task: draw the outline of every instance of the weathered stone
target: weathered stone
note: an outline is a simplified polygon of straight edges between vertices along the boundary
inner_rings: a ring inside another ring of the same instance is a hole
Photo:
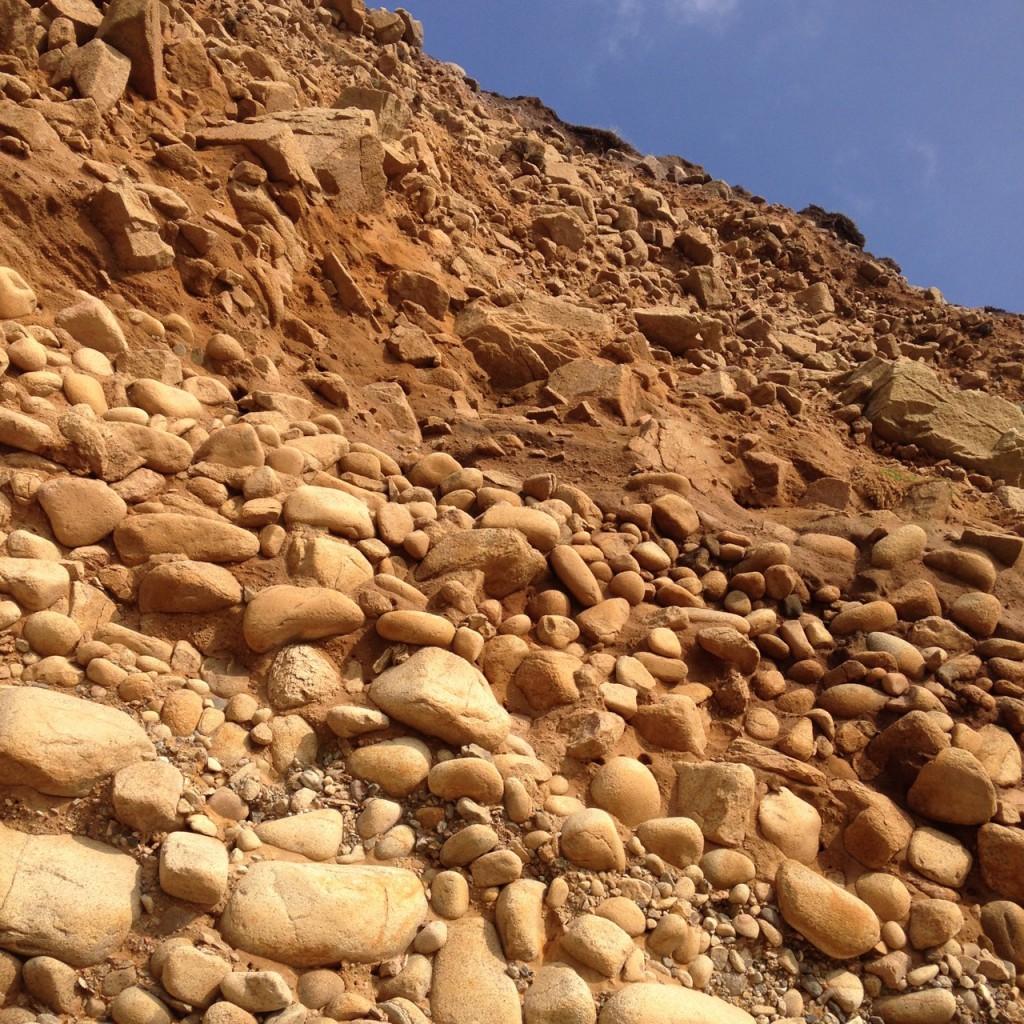
[[[14,319],[30,315],[36,309],[37,299],[35,293],[29,285],[19,273],[10,267],[0,267],[0,319]]]
[[[364,622],[363,613],[351,599],[336,591],[317,587],[297,587],[284,584],[261,590],[247,605],[243,621],[243,632],[246,642],[253,651],[263,653],[296,641],[321,639],[326,637],[348,634],[359,628]]]
[[[288,709],[295,708],[327,698],[340,686],[340,678],[333,661],[313,647],[302,645],[294,645],[281,650],[274,659],[267,674],[267,685],[268,697],[272,706],[278,709]]]
[[[997,804],[995,788],[984,767],[973,754],[966,750],[951,747],[937,753],[935,758],[923,767],[907,795],[908,805],[916,812],[937,821],[959,825],[980,825],[991,819],[995,813]]]
[[[337,854],[343,837],[344,822],[340,811],[329,808],[314,810],[278,819],[261,822],[255,829],[257,836],[265,843],[307,858],[313,861],[331,861]]]
[[[139,868],[134,859],[93,840],[70,835],[52,836],[26,835],[0,824],[0,889],[6,896],[0,908],[0,948],[28,956],[49,955],[77,967],[94,965],[121,948],[139,912]]]
[[[163,241],[159,233],[160,224],[145,193],[126,182],[104,184],[92,198],[89,208],[91,218],[110,243],[118,266],[130,273],[155,271],[170,267],[174,260],[174,250]],[[148,2],[148,0],[125,0],[130,3]],[[104,46],[98,39],[89,45]]]
[[[869,950],[880,940],[879,920],[869,906],[855,896],[795,861],[788,861],[781,865],[776,876],[776,882],[780,911],[787,922],[827,956],[841,958],[857,956]]]
[[[320,967],[346,961],[373,963],[403,954],[426,915],[427,905],[419,879],[407,870],[385,867],[264,862],[252,865],[236,886],[221,917],[220,928],[227,942],[240,949],[297,967]]]
[[[145,98],[153,100],[161,98],[164,83],[163,56],[159,3],[155,0],[115,0],[108,7],[95,37],[105,41],[131,60],[131,83],[134,89]]]
[[[678,987],[648,983],[634,983],[613,994],[602,1007],[598,1024],[673,1024],[752,1024],[754,1018],[749,1013],[718,998],[699,992]]]
[[[59,796],[84,796],[99,782],[126,766],[154,755],[154,748],[142,729],[127,715],[118,710],[62,693],[30,687],[0,688],[0,771],[6,784],[31,786],[41,792]]]
[[[562,855],[574,864],[595,871],[622,871],[625,867],[625,852],[613,818],[607,812],[593,807],[570,815],[562,825],[559,841]]]
[[[873,1001],[872,1011],[879,1016],[885,1024],[947,1024],[953,1017],[957,1009],[957,1001],[952,992],[946,989],[932,988],[883,998]]]
[[[481,1020],[493,1024],[520,1024],[522,1020],[518,993],[514,982],[506,975],[506,964],[495,928],[488,922],[476,917],[467,917],[450,923],[448,940],[435,956],[430,1000],[431,1018],[435,1024],[475,1024]]]
[[[569,965],[554,963],[541,967],[535,975],[532,983],[525,996],[523,1010],[526,1024],[595,1024],[597,1015],[593,997],[586,983]]]
[[[661,809],[661,797],[657,781],[649,769],[639,761],[628,757],[617,757],[611,759],[598,769],[591,782],[590,795],[592,802],[615,817],[625,825],[632,828],[648,820],[659,816]]]
[[[259,541],[255,534],[217,519],[210,519],[178,513],[152,513],[130,516],[114,529],[114,543],[122,559],[129,565],[141,564],[153,555],[170,554],[182,554],[191,560],[217,563],[240,562],[256,556],[259,551]]]
[[[782,851],[786,857],[807,864],[813,863],[818,855],[822,822],[821,817],[815,807],[798,797],[788,788],[783,787],[776,792],[765,794],[758,807],[758,824],[765,837]]]
[[[511,724],[508,715],[495,699],[485,678],[476,668],[458,656],[439,648],[426,647],[421,649],[400,665],[386,670],[371,685],[369,693],[372,700],[390,716],[427,734],[457,744],[476,743],[494,750],[507,736]]]
[[[915,443],[938,458],[948,458],[964,466],[1015,486],[1019,485],[1024,471],[1024,441],[1024,412],[1005,399],[979,391],[946,389],[933,369],[921,361],[901,358],[891,362],[876,357],[860,367],[848,381],[863,396],[866,389],[865,416],[871,421],[876,434],[889,443]]]
[[[547,567],[542,555],[531,546],[519,531],[511,529],[480,529],[450,534],[432,547],[419,566],[416,575],[418,580],[429,580],[445,574],[474,570],[481,571],[484,576],[484,587],[488,594],[500,598],[524,588]]]
[[[108,44],[98,39],[93,39],[82,47],[74,54],[71,72],[78,94],[93,100],[101,113],[106,113],[115,106],[122,96],[128,84],[131,72],[131,60]]]
[[[562,938],[562,946],[570,956],[607,978],[617,977],[629,955],[635,947],[631,938],[621,927],[612,921],[594,914],[584,914],[571,921]]]
[[[188,832],[177,831],[169,834],[160,847],[159,875],[160,887],[167,894],[183,900],[211,907],[219,902],[226,891],[228,876],[228,853],[222,842],[214,837]]]
[[[1002,897],[1024,905],[1024,829],[1007,827],[988,822],[978,830],[978,857],[982,876],[988,886]]]
[[[302,486],[293,491],[285,500],[283,507],[284,520],[290,525],[297,523],[326,528],[332,532],[352,540],[366,539],[374,535],[374,528],[368,507],[360,500],[344,491],[326,487]]]
[[[756,779],[753,772],[747,765],[735,764],[705,763],[707,764],[677,764],[676,812],[695,821],[701,829],[706,839],[725,846],[735,846],[741,843],[746,833],[749,816],[754,804]]]
[[[242,587],[228,569],[210,563],[186,560],[166,563],[156,566],[145,576],[139,589],[138,604],[140,612],[204,614],[219,611],[240,603],[242,599]]]

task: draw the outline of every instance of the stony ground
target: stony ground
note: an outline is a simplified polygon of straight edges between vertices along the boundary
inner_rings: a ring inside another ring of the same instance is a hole
[[[564,124],[538,100],[499,98],[423,52],[423,28],[404,11],[366,10],[361,0],[233,4],[145,0],[0,0],[0,660],[0,1023],[91,1019],[126,1024],[383,1021],[400,1024],[933,1024],[1024,1021],[1024,964],[1024,578],[1024,319],[998,310],[964,310],[906,282],[893,261],[870,255],[845,217],[778,208],[678,157],[643,157],[610,133]]]

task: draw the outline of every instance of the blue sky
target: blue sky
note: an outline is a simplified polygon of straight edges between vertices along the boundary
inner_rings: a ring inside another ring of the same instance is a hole
[[[703,165],[710,174],[797,209],[812,203],[851,215],[866,236],[868,251],[897,260],[911,284],[939,287],[948,300],[970,306],[992,305],[1024,313],[1024,2],[1018,0],[534,0],[404,0],[404,6],[425,23],[427,53],[459,64],[486,89],[508,95],[537,95],[566,121],[613,129],[643,153],[676,154]]]

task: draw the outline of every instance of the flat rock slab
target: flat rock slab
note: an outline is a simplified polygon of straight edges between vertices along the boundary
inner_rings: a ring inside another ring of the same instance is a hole
[[[49,955],[76,967],[92,966],[121,948],[138,913],[140,870],[134,859],[93,840],[72,836],[29,836],[0,824],[0,891],[5,895],[0,905],[0,948],[26,956]]]
[[[255,534],[220,520],[178,513],[153,513],[144,515],[129,516],[114,529],[114,543],[123,561],[129,565],[137,565],[158,554],[182,554],[191,560],[219,563],[244,561],[255,556],[259,550],[259,541]]]
[[[298,967],[320,967],[341,962],[374,963],[403,954],[426,916],[427,902],[419,879],[412,872],[398,868],[268,862],[256,863],[237,885],[221,917],[220,928],[225,940],[241,950]]]
[[[154,747],[141,727],[122,711],[65,694],[27,686],[0,688],[0,781],[7,785],[27,785],[41,792],[57,796],[76,797],[85,795],[99,782],[130,764],[155,756]]]

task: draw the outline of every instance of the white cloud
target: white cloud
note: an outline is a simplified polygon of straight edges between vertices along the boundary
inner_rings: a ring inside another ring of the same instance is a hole
[[[919,186],[927,187],[934,183],[939,169],[939,156],[938,147],[933,143],[927,140],[919,138],[908,138],[903,145],[907,153],[919,162],[920,166]]]
[[[609,0],[610,25],[606,43],[608,53],[620,56],[624,42],[636,40],[657,32],[658,22],[667,19],[676,24],[698,26],[710,29],[720,29],[730,22],[741,5],[742,0]]]

